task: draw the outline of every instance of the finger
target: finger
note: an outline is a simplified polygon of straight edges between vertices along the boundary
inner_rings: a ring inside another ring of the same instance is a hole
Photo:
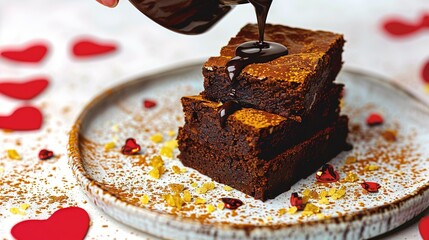
[[[112,8],[117,6],[119,0],[95,0],[98,2],[108,7],[111,7]]]

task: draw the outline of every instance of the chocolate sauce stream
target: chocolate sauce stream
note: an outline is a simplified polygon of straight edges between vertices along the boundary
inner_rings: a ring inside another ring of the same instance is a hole
[[[256,13],[258,22],[259,34],[259,41],[252,42],[246,42],[238,46],[236,50],[236,56],[229,61],[226,65],[226,70],[229,78],[233,84],[238,76],[247,65],[254,63],[261,63],[270,61],[282,56],[288,54],[288,49],[281,44],[272,42],[268,42],[264,41],[264,36],[266,21],[270,6],[271,6],[272,0],[248,0],[255,8]]]
[[[225,127],[227,119],[230,115],[239,110],[243,108],[241,106],[238,102],[234,101],[229,101],[227,102],[226,102],[218,108],[218,113],[220,121],[221,126],[222,128]]]

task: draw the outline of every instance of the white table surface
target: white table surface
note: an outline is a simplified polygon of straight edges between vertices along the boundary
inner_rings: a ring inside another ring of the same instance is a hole
[[[29,218],[48,218],[50,209],[42,209],[36,214],[36,206],[28,208],[26,217],[9,213],[11,207],[18,206],[30,197],[43,199],[48,194],[66,196],[63,207],[76,204],[90,213],[92,223],[86,239],[122,239],[149,238],[143,234],[111,219],[91,203],[86,203],[87,198],[78,186],[67,164],[67,134],[73,122],[85,104],[103,90],[136,76],[171,65],[204,59],[217,54],[220,47],[246,23],[255,21],[254,12],[250,5],[239,6],[210,31],[200,36],[179,35],[162,28],[141,15],[129,2],[124,1],[115,9],[109,9],[101,6],[94,0],[67,1],[63,0],[0,0],[0,48],[28,43],[37,40],[49,41],[51,53],[41,65],[16,64],[0,59],[0,82],[5,79],[21,79],[41,75],[49,75],[50,86],[42,95],[31,101],[18,101],[0,95],[0,115],[6,115],[23,104],[41,107],[45,118],[44,126],[40,131],[28,132],[0,133],[0,166],[4,166],[5,172],[0,175],[0,237],[11,240],[10,229],[16,223]],[[377,74],[396,82],[412,91],[423,100],[429,102],[429,95],[420,76],[422,66],[429,58],[429,28],[406,38],[391,38],[380,29],[385,18],[398,16],[415,22],[424,12],[429,13],[428,0],[359,0],[332,0],[328,1],[306,0],[275,0],[268,21],[298,27],[333,31],[343,33],[347,41],[344,54],[345,66]],[[119,52],[103,58],[84,60],[73,59],[70,54],[70,45],[73,40],[84,35],[88,35],[118,43]],[[429,215],[429,210],[399,229],[380,237],[380,239],[421,239],[417,225],[420,218]],[[23,172],[29,182],[24,195],[7,193],[2,190],[7,182]],[[52,148],[60,158],[37,168],[37,149]],[[12,162],[5,156],[5,150],[12,148],[19,150],[24,160]],[[16,146],[17,141],[21,142],[21,146]]]

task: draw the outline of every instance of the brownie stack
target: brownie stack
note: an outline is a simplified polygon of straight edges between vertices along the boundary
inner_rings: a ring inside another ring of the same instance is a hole
[[[246,67],[233,83],[229,78],[225,66],[230,59],[235,56],[235,49],[241,43],[258,39],[258,26],[249,24],[242,29],[221,51],[221,56],[210,58],[203,67],[204,83],[204,90],[199,96],[188,96],[181,98],[185,115],[185,125],[179,129],[178,137],[180,153],[179,158],[185,166],[193,168],[219,182],[235,188],[257,199],[264,200],[273,198],[287,190],[298,180],[314,172],[324,164],[345,149],[348,130],[348,118],[340,115],[340,101],[343,85],[333,83],[342,65],[342,54],[344,42],[342,35],[320,31],[313,31],[277,25],[266,25],[265,40],[280,43],[288,47],[289,54],[266,63],[252,64]],[[237,101],[243,108],[228,116],[225,124],[221,124],[218,111],[221,104],[229,101]]]

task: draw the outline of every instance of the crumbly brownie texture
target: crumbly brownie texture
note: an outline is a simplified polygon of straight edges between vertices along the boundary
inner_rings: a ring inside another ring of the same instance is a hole
[[[180,130],[179,147],[181,152],[179,158],[185,166],[193,168],[219,182],[230,186],[263,201],[274,198],[280,194],[290,189],[291,186],[300,179],[307,176],[315,171],[339,153],[344,150],[346,143],[348,118],[344,116],[330,126],[320,131],[307,140],[288,149],[274,158],[268,161],[254,157],[238,158],[231,157],[229,153],[211,149],[196,142]]]
[[[219,103],[203,99],[201,96],[188,96],[182,98],[182,103],[185,116],[185,125],[180,132],[197,143],[222,152],[228,152],[233,156],[244,160],[252,156],[267,160],[272,158],[283,151],[287,148],[300,142],[308,138],[319,130],[324,128],[339,117],[339,100],[343,85],[333,85],[329,92],[320,98],[320,102],[312,115],[307,119],[298,119],[292,116],[288,118],[258,110],[249,108],[242,109],[229,116],[225,127],[221,127],[218,112]],[[180,141],[182,136],[178,136]]]
[[[265,40],[280,43],[288,47],[289,54],[266,63],[252,64],[247,66],[238,77],[233,85],[230,81],[225,68],[228,61],[235,56],[235,49],[241,43],[258,39],[258,26],[253,24],[248,24],[222,49],[219,57],[211,57],[205,64],[203,68],[204,82],[205,89],[202,93],[203,97],[215,101],[225,102],[229,100],[235,100],[246,106],[285,116],[295,115],[303,117],[311,112],[314,101],[318,96],[336,77],[342,66],[342,55],[344,40],[342,35],[321,31],[313,31],[277,25],[267,25],[265,31]]]

